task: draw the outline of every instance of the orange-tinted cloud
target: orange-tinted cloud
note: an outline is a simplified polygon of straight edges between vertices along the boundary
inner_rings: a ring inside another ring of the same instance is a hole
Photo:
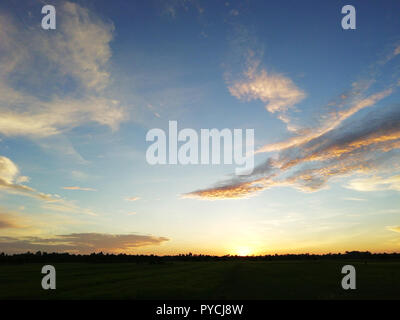
[[[211,200],[224,199],[231,199],[246,198],[254,195],[258,192],[263,190],[267,187],[258,181],[253,181],[249,182],[245,182],[211,188],[207,189],[199,190],[185,194],[181,197],[186,198],[195,198]]]
[[[341,126],[296,147],[291,147],[280,152],[277,158],[271,158],[254,169],[252,174],[223,182],[218,186],[195,191],[183,196],[207,199],[225,199],[249,197],[265,189],[276,186],[291,186],[306,192],[313,192],[325,187],[331,178],[357,173],[365,174],[385,165],[386,161],[391,155],[390,151],[400,147],[400,109],[398,105],[388,106],[384,111],[376,110],[368,114],[363,118],[353,121],[350,126]],[[389,181],[392,189],[395,189],[394,181]],[[392,159],[396,159],[396,153]]]
[[[252,72],[248,73],[248,79],[236,82],[231,86],[229,88],[230,93],[239,99],[250,100],[258,99],[266,103],[267,103],[266,108],[270,113],[281,112],[285,112],[290,108],[305,98],[305,94],[302,90],[298,89],[291,79],[279,74],[270,74],[265,70],[258,73]]]
[[[21,227],[10,214],[0,213],[0,229],[12,229],[19,228]]]
[[[256,151],[257,153],[283,150],[288,148],[297,146],[306,143],[323,135],[329,132],[338,127],[341,123],[360,110],[364,108],[373,106],[379,101],[383,99],[392,93],[393,89],[390,88],[375,94],[371,95],[367,98],[361,99],[353,103],[349,108],[345,110],[340,110],[335,112],[331,112],[325,117],[329,120],[325,120],[322,126],[314,129],[310,129],[306,131],[307,133],[287,139],[286,141],[266,145],[262,147]]]

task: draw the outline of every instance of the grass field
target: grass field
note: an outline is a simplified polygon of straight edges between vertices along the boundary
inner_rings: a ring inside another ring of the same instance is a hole
[[[317,261],[243,262],[226,261],[222,262],[178,262],[159,264],[111,263],[92,264],[66,263],[54,264],[57,275],[57,290],[42,290],[41,285],[41,270],[42,264],[0,265],[0,299],[200,299],[400,299],[400,262],[386,262]],[[346,264],[353,264],[357,272],[357,290],[343,290],[341,286],[341,267]]]

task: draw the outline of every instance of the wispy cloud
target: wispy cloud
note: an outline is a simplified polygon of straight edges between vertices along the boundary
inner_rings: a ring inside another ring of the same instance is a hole
[[[193,197],[211,200],[215,199],[238,198],[248,197],[263,190],[276,186],[291,186],[306,192],[311,192],[326,187],[329,180],[336,177],[357,173],[363,174],[370,173],[377,168],[387,165],[387,161],[398,159],[399,155],[390,151],[400,148],[400,110],[398,105],[392,105],[371,112],[362,118],[355,120],[350,124],[342,125],[298,146],[294,146],[281,151],[277,157],[270,158],[256,168],[250,176],[237,177],[220,183],[215,187],[198,190],[184,195],[184,197]],[[383,181],[362,181],[365,183],[369,182],[369,188],[388,188],[397,189],[397,176]],[[352,183],[353,188],[361,188],[360,184]]]
[[[123,252],[130,253],[134,252],[137,248],[154,245],[159,245],[169,240],[167,237],[157,237],[149,235],[125,234],[86,233],[76,233],[72,234],[60,235],[46,238],[36,237],[23,237],[19,238],[11,237],[0,237],[0,252],[24,252],[29,251],[33,252],[37,251],[78,253],[85,254],[93,252],[103,252],[118,253]]]
[[[97,214],[89,209],[80,207],[72,201],[69,201],[53,194],[47,194],[36,190],[22,183],[30,180],[26,177],[21,175],[18,166],[10,159],[0,155],[0,191],[4,191],[8,193],[32,197],[42,201],[42,208],[55,211],[79,213],[95,216]]]
[[[366,199],[362,198],[349,197],[345,197],[344,200],[353,201],[367,201]]]
[[[68,190],[73,190],[88,191],[97,191],[96,189],[84,187],[74,186],[71,186],[67,187],[63,187],[63,189]]]
[[[254,99],[258,99],[266,103],[266,108],[270,113],[281,112],[285,112],[290,108],[305,98],[305,94],[303,91],[296,87],[292,80],[280,74],[269,74],[266,70],[262,70],[259,72],[252,70],[247,71],[247,79],[235,83],[231,86],[229,88],[230,93],[237,98],[249,101]]]
[[[190,10],[192,7],[196,9],[198,13],[198,14],[202,14],[204,12],[204,8],[200,3],[200,1],[196,0],[168,0],[166,1],[162,1],[162,14],[175,18],[178,14],[179,11],[182,10],[186,12]]]
[[[136,201],[140,199],[140,197],[134,196],[130,197],[129,197],[124,200],[128,201],[132,201],[130,202]]]
[[[0,213],[0,229],[12,229],[19,228],[21,227],[10,214]]]
[[[269,112],[278,114],[278,118],[287,124],[288,129],[291,131],[295,131],[298,129],[290,123],[290,120],[287,115],[287,111],[306,97],[305,92],[297,87],[290,78],[287,77],[282,74],[268,72],[267,70],[260,67],[260,62],[254,58],[254,54],[251,50],[246,60],[248,68],[244,73],[243,79],[234,81],[228,88],[231,94],[237,98],[245,101],[258,100],[266,103],[265,107]]]
[[[61,198],[56,198],[58,199],[54,199],[51,201],[47,201],[42,204],[42,208],[45,209],[52,211],[56,211],[60,212],[71,213],[83,214],[93,216],[97,216],[98,214],[91,209],[87,208],[84,208],[76,204],[74,201],[68,200]]]
[[[354,190],[367,192],[370,191],[378,191],[391,190],[400,191],[400,175],[395,175],[388,177],[384,178],[379,176],[375,176],[366,178],[354,179],[349,182],[346,187]]]
[[[391,231],[398,232],[400,232],[400,226],[388,226],[387,229]]]
[[[323,108],[325,112],[321,114],[312,127],[302,126],[294,122],[289,111],[306,97],[306,93],[295,85],[291,79],[283,75],[268,73],[261,65],[262,50],[253,48],[247,36],[247,29],[238,28],[239,32],[232,48],[236,53],[239,65],[245,65],[244,76],[235,76],[229,71],[226,76],[230,93],[239,99],[247,101],[257,99],[266,103],[266,108],[269,112],[278,114],[278,118],[285,123],[293,136],[281,142],[264,145],[255,153],[276,152],[256,167],[250,175],[232,178],[218,183],[214,186],[183,194],[182,198],[196,198],[209,200],[222,199],[249,198],[268,188],[290,186],[305,192],[313,192],[327,187],[328,180],[342,176],[354,174],[369,174],[388,165],[392,165],[400,157],[396,150],[400,148],[400,113],[399,106],[395,104],[388,104],[384,107],[378,106],[397,89],[400,83],[396,80],[373,93],[372,86],[378,83],[375,77],[379,72],[372,74],[368,77],[352,83],[350,88],[339,95]],[[377,71],[398,54],[396,48],[390,58],[373,64],[373,69]],[[371,112],[366,115],[360,111],[371,107]]]
[[[3,190],[9,193],[20,194],[40,199],[49,201],[53,199],[51,195],[39,192],[32,188],[21,183],[29,181],[28,177],[20,176],[19,169],[13,161],[6,157],[0,155],[0,190]]]
[[[362,109],[372,106],[392,93],[394,89],[390,88],[381,92],[373,94],[363,99],[358,99],[354,102],[346,109],[340,109],[336,111],[332,111],[327,115],[324,118],[322,126],[315,128],[311,128],[303,130],[303,134],[290,138],[288,140],[277,143],[265,145],[255,152],[257,153],[283,150],[288,148],[297,146],[313,140],[331,131],[339,126],[344,121]],[[348,98],[345,95],[344,99]]]
[[[104,90],[110,82],[110,74],[106,67],[111,56],[110,43],[113,33],[113,25],[104,22],[86,9],[74,3],[65,2],[57,6],[57,32],[47,33],[20,27],[13,18],[0,12],[0,36],[2,40],[2,50],[0,54],[0,133],[7,136],[45,137],[57,134],[87,122],[94,122],[116,129],[121,121],[126,120],[126,113],[118,101],[106,95]],[[66,81],[72,82],[70,86],[65,85]]]

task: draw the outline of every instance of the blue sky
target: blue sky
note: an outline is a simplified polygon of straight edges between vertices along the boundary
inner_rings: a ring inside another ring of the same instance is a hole
[[[10,1],[0,4],[0,240],[0,251],[53,250],[76,252],[98,251],[165,254],[187,252],[222,254],[257,254],[283,252],[333,252],[349,250],[398,251],[400,172],[399,166],[400,126],[399,102],[400,4],[396,1],[359,1],[352,3],[356,9],[356,30],[343,30],[341,25],[343,1],[175,1],[56,1],[57,30],[42,30],[41,1]],[[167,129],[170,120],[178,120],[178,128],[255,129],[256,172],[248,176],[233,177],[235,165],[149,165],[146,161],[146,133],[153,128]]]

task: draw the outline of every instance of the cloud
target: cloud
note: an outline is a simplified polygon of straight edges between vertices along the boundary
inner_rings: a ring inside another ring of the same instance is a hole
[[[85,123],[92,122],[107,126],[114,130],[128,117],[119,101],[109,97],[105,92],[111,80],[108,64],[111,54],[110,45],[113,35],[113,25],[102,21],[87,9],[70,2],[65,2],[57,6],[57,32],[41,32],[33,28],[22,27],[10,16],[0,13],[0,37],[2,41],[2,47],[0,51],[0,133],[7,136],[24,136],[41,138],[58,134]]]
[[[18,168],[9,158],[1,156],[0,159],[0,178],[4,180],[5,182],[10,183],[14,180],[19,173],[19,169]]]
[[[108,126],[115,130],[121,121],[125,119],[125,112],[119,106],[119,102],[102,97],[88,97],[80,99],[66,98],[61,99],[55,98],[50,101],[42,101],[33,96],[22,96],[20,103],[25,106],[30,106],[19,112],[12,100],[6,100],[3,94],[3,98],[0,97],[0,133],[9,136],[24,136],[45,137],[61,133],[71,128],[87,122],[96,122],[100,124]],[[11,89],[0,85],[0,96],[3,92]]]
[[[21,184],[21,181],[25,182],[29,180],[27,177],[19,175],[19,169],[16,164],[6,157],[0,155],[0,189],[10,193],[19,194],[37,198],[41,200],[52,200],[52,196],[50,195],[39,192],[32,188],[28,186]]]
[[[313,140],[331,131],[339,126],[344,121],[359,111],[367,107],[371,107],[372,106],[392,93],[394,89],[390,88],[377,93],[373,94],[365,98],[356,100],[346,109],[340,109],[337,111],[332,111],[324,118],[327,118],[320,127],[303,130],[307,134],[304,134],[290,138],[288,140],[272,144],[265,145],[255,152],[257,153],[264,152],[278,151],[303,144]]]
[[[397,148],[397,143],[400,138],[400,112],[397,105],[387,107],[385,110],[375,110],[362,118],[354,121],[351,125],[338,127],[335,131],[329,131],[322,135],[317,137],[310,141],[302,144],[297,148],[293,147],[289,150],[280,153],[279,161],[274,163],[281,168],[286,169],[304,162],[329,160],[342,157],[349,156],[353,154],[358,155],[367,151],[389,151],[393,148]]]
[[[252,181],[248,182],[241,182],[219,186],[212,188],[199,190],[195,191],[182,195],[182,198],[194,198],[211,200],[224,199],[230,199],[247,198],[254,195],[258,192],[263,190],[267,187],[261,183],[258,183],[258,181]]]
[[[400,232],[400,226],[390,226],[386,227],[388,230],[396,232]]]
[[[234,34],[230,40],[230,46],[229,55],[225,64],[226,70],[224,75],[230,94],[240,100],[245,101],[259,100],[265,104],[266,110],[277,115],[278,118],[285,123],[289,131],[297,132],[300,128],[294,124],[289,116],[289,111],[294,109],[294,106],[303,100],[308,95],[301,89],[287,76],[281,73],[272,72],[267,70],[262,64],[263,49],[260,45],[253,31],[242,25],[234,23],[233,34]]]
[[[396,175],[389,177],[385,178],[377,176],[366,178],[354,179],[349,182],[346,187],[354,190],[367,192],[372,191],[382,191],[391,190],[400,191],[400,175]]]
[[[284,114],[292,107],[304,99],[306,94],[295,85],[292,80],[281,74],[268,73],[265,69],[257,71],[256,67],[250,67],[246,73],[246,79],[234,82],[229,88],[230,93],[237,98],[245,101],[256,100],[260,100],[266,104],[266,109],[272,113],[281,113],[280,119],[287,123],[288,121]]]
[[[353,201],[368,201],[365,199],[361,198],[349,197],[345,197],[344,200]]]
[[[0,155],[0,191],[4,191],[9,193],[32,197],[37,199],[43,201],[42,208],[55,211],[79,213],[96,216],[96,213],[89,209],[80,207],[73,202],[59,197],[59,196],[51,194],[46,194],[38,191],[26,185],[20,183],[19,181],[29,181],[28,178],[19,174],[19,169],[13,161],[6,157]],[[91,189],[89,188],[83,188],[79,190]]]
[[[294,124],[289,111],[307,95],[289,79],[279,74],[270,74],[264,69],[260,68],[262,50],[249,50],[252,46],[248,39],[246,29],[238,28],[244,31],[235,41],[233,48],[239,58],[236,64],[245,65],[244,80],[238,80],[228,71],[226,76],[231,94],[240,99],[247,100],[258,99],[267,103],[265,108],[272,113],[276,112],[279,119],[286,123],[288,130],[294,135],[284,141],[265,145],[257,150],[255,153],[276,152],[255,168],[252,174],[223,181],[212,187],[197,190],[182,195],[183,198],[194,198],[211,200],[220,199],[247,198],[269,188],[287,186],[293,187],[305,192],[314,192],[328,187],[328,180],[354,174],[370,174],[389,166],[395,167],[400,157],[397,151],[400,147],[400,111],[398,105],[377,106],[377,104],[394,92],[399,85],[398,80],[378,91],[371,93],[371,86],[378,83],[375,78],[360,80],[352,83],[350,89],[343,92],[325,106],[324,111],[314,122],[313,127]],[[370,107],[373,111],[366,116],[361,111]],[[382,67],[387,62],[377,62],[374,67]]]
[[[0,230],[3,229],[12,229],[19,228],[22,227],[18,225],[12,217],[8,214],[0,213]]]
[[[97,214],[92,210],[87,208],[83,208],[79,206],[72,201],[69,201],[65,199],[60,198],[58,199],[54,199],[50,201],[45,202],[42,206],[43,209],[45,209],[53,211],[64,212],[73,213],[84,214],[92,216],[97,216]]]
[[[342,176],[353,174],[369,174],[386,167],[395,170],[400,156],[396,151],[400,146],[400,109],[398,105],[391,105],[384,108],[374,110],[363,117],[341,125],[335,129],[302,144],[281,151],[276,157],[268,159],[256,167],[251,175],[234,178],[220,183],[214,187],[199,190],[183,195],[184,198],[222,199],[239,198],[246,198],[269,188],[279,186],[290,186],[305,192],[313,192],[326,187],[329,180]],[[394,176],[383,180],[355,180],[349,186],[355,189],[385,189],[400,190],[398,176]]]
[[[96,189],[84,187],[75,186],[72,186],[68,187],[63,187],[63,189],[68,190],[73,190],[88,191],[97,191]]]
[[[200,16],[204,11],[204,7],[200,5],[200,1],[196,0],[169,0],[167,1],[163,0],[162,3],[162,14],[169,16],[172,18],[176,18],[180,10],[185,10],[183,11],[188,12],[192,7],[196,9],[197,12]]]
[[[35,237],[25,237],[21,238],[9,237],[0,237],[0,252],[14,253],[31,251],[32,252],[38,251],[57,252],[65,252],[85,254],[94,252],[123,253],[132,253],[138,248],[146,246],[159,245],[170,240],[164,237],[157,237],[149,235],[125,234],[86,233],[72,233],[74,234],[59,235],[47,238]]]
[[[134,201],[136,201],[140,199],[140,197],[132,196],[133,197],[129,197],[125,199],[125,200],[133,202]]]

